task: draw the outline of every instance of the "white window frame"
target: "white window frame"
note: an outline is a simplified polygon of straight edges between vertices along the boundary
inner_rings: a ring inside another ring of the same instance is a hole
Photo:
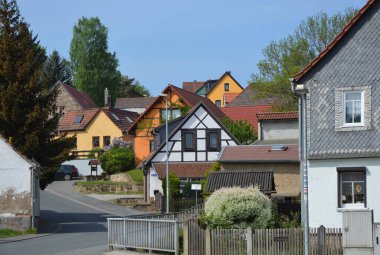
[[[346,127],[364,126],[364,112],[365,108],[364,99],[364,91],[358,90],[354,90],[350,91],[345,91],[342,93],[343,97],[342,101],[343,103],[343,126]],[[346,95],[351,94],[358,94],[356,93],[360,93],[360,105],[361,109],[360,110],[361,118],[361,122],[359,123],[347,123],[346,120]]]
[[[366,181],[367,175],[366,177],[366,172],[362,171],[339,171],[338,175],[339,195],[339,208],[346,209],[361,209],[366,208],[366,202],[362,203],[343,203],[342,199],[343,193],[343,186],[342,175],[346,173],[362,173],[364,176],[364,180],[362,181],[364,185],[363,186],[365,190],[364,189],[365,202],[367,198],[367,185]],[[352,189],[354,189],[355,188],[353,184],[352,187]],[[354,190],[353,190],[352,190],[352,194],[354,194]],[[353,196],[353,200],[354,198],[356,196]]]

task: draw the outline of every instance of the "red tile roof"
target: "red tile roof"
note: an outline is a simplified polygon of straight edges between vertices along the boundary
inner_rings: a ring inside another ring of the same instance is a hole
[[[158,97],[135,97],[131,98],[117,98],[115,104],[115,108],[121,109],[130,108],[146,108]]]
[[[175,93],[183,100],[185,104],[191,107],[195,107],[199,102],[205,103],[204,104],[217,118],[222,119],[224,118],[225,114],[213,103],[207,98],[202,96],[200,96],[188,91],[177,87],[173,85],[170,84],[161,92],[166,93],[170,90],[171,90]],[[138,122],[150,109],[153,105],[160,100],[164,100],[164,96],[159,96],[151,103],[149,107],[147,107],[145,111],[139,116],[128,130],[128,131],[132,131],[134,127],[136,127]]]
[[[91,109],[79,110],[66,112],[60,119],[59,124],[59,128],[57,129],[61,132],[70,131],[76,131],[85,130],[88,124],[92,121],[99,111],[99,108],[93,108]],[[74,121],[78,115],[83,115],[83,118],[81,122],[77,124],[74,124]]]
[[[229,146],[225,147],[221,153],[219,161],[223,163],[224,162],[260,162],[299,162],[299,155],[298,144],[291,144],[289,145],[284,145],[288,148],[285,150],[272,150],[272,145],[247,145]]]
[[[210,169],[213,166],[214,162],[193,162],[189,163],[185,162],[180,162],[176,163],[170,162],[169,167],[170,174],[171,173],[175,173],[176,176],[180,178],[204,178],[204,174],[206,170]],[[164,178],[166,175],[166,164],[164,163],[154,163],[152,164],[158,175],[160,179]]]
[[[135,112],[129,111],[113,108],[112,109],[106,108],[101,109],[122,132],[127,131],[127,130],[140,115],[139,114]],[[114,114],[118,119],[119,120],[115,119]],[[129,117],[130,121],[126,118]]]
[[[258,121],[257,116],[256,114],[260,112],[270,111],[272,106],[268,105],[257,105],[255,106],[251,106],[231,107],[225,107],[221,108],[221,109],[230,119],[235,121],[238,120],[245,120],[249,122],[257,131],[258,127]]]
[[[73,131],[78,131],[85,130],[86,128],[91,122],[95,117],[99,111],[103,111],[109,118],[123,133],[126,129],[130,127],[133,122],[140,115],[134,112],[117,109],[99,108],[93,108],[91,109],[79,110],[66,112],[60,119],[58,131],[62,132]],[[76,117],[82,115],[83,115],[83,120],[79,123],[74,123]],[[132,123],[129,122],[126,117],[129,117],[132,121]],[[112,112],[116,117],[120,120],[117,120],[113,117]]]
[[[226,105],[232,101],[238,96],[242,93],[225,93],[224,96],[224,101],[225,105]]]
[[[96,108],[97,106],[90,96],[89,96],[84,92],[82,92],[64,83],[60,83],[66,90],[74,99],[74,100],[78,102],[78,103],[83,109]]]
[[[316,65],[322,59],[333,49],[335,45],[339,43],[342,39],[348,32],[357,22],[369,8],[372,5],[377,1],[374,0],[369,0],[358,12],[346,25],[342,30],[325,49],[304,68],[298,73],[292,77],[297,81],[298,81]]]
[[[204,82],[183,82],[183,86],[182,87],[183,89],[191,92],[194,93],[206,83]]]
[[[266,113],[259,112],[256,114],[259,121],[264,120],[298,120],[298,112],[296,111],[292,111],[294,112],[264,112]]]

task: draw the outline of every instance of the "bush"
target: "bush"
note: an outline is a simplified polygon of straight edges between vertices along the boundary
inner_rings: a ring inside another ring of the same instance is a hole
[[[140,169],[133,169],[135,170],[131,170],[126,173],[132,178],[134,182],[139,183],[143,183],[144,181],[144,175],[142,170]]]
[[[173,173],[169,173],[169,195],[172,199],[173,198],[179,197],[180,193],[180,179]],[[166,196],[166,176],[165,176],[162,181],[162,187],[164,195]]]
[[[102,167],[107,173],[109,175],[117,173],[124,172],[133,168],[134,164],[134,154],[132,149],[128,147],[113,147],[113,148],[107,151],[100,156],[99,159]]]
[[[205,204],[205,219],[208,225],[212,228],[218,227],[227,228],[246,228],[250,226],[256,229],[261,228],[265,228],[271,218],[271,203],[270,199],[260,192],[258,188],[248,187],[250,188],[244,188],[234,187],[232,188],[223,188],[216,191],[209,197]]]

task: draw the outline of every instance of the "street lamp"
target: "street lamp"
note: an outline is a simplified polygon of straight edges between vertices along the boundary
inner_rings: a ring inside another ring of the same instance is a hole
[[[166,115],[165,120],[166,138],[166,213],[169,213],[169,160],[168,141],[168,95],[164,93],[161,93],[161,97],[165,97]]]

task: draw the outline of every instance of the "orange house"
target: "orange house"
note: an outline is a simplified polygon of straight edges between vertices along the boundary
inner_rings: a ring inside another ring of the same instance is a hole
[[[137,166],[157,148],[156,147],[152,130],[160,125],[165,123],[166,117],[166,100],[165,96],[158,96],[153,102],[134,122],[128,130],[128,134],[131,134],[135,136],[134,141],[135,162]],[[217,118],[223,118],[224,114],[216,108],[215,104],[205,97],[200,96],[193,93],[177,87],[173,85],[169,85],[161,92],[167,95],[168,101],[168,111],[169,121],[177,118],[187,113],[191,108],[195,106],[201,101],[217,113]]]

